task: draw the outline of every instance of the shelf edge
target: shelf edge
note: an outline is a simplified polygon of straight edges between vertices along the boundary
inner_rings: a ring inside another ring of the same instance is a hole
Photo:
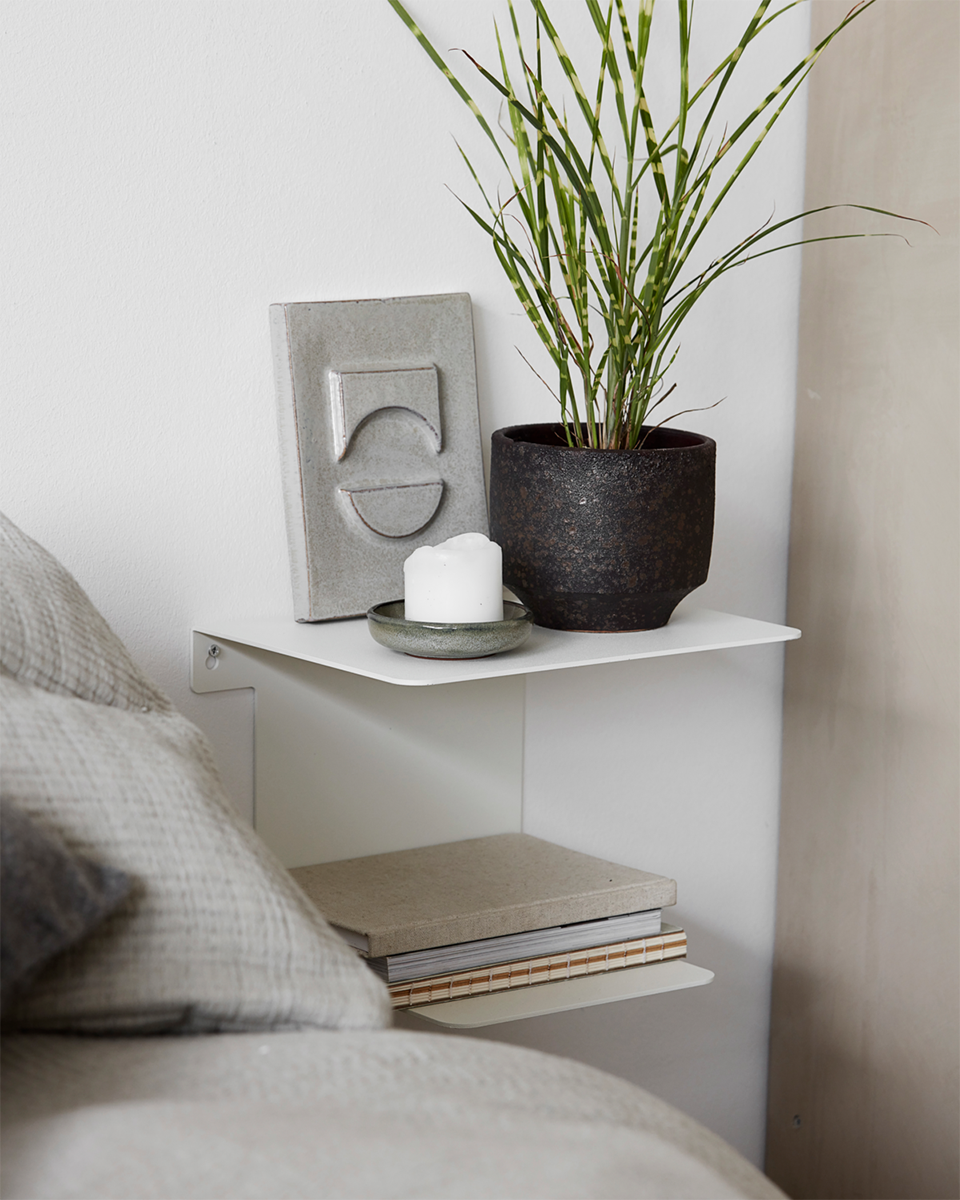
[[[448,1029],[469,1029],[625,1000],[708,984],[714,979],[714,973],[683,959],[622,969],[602,974],[571,979],[399,1010]]]
[[[519,676],[621,662],[772,644],[781,644],[801,637],[801,630],[744,617],[755,628],[753,635],[719,639],[714,641],[628,652],[596,653],[579,661],[540,661],[524,657],[523,649],[498,659],[495,667],[476,671],[464,665],[474,661],[487,663],[491,660],[464,660],[463,664],[443,661],[441,670],[431,677],[405,678],[397,671],[371,669],[370,665],[347,662],[341,656],[314,652],[308,654],[290,647],[281,647],[258,631],[247,630],[238,637],[238,630],[224,631],[228,627],[216,621],[193,623],[193,636],[229,642],[296,659],[395,686],[432,686],[449,683],[469,682],[479,679]],[[716,614],[728,618],[736,614]],[[606,635],[585,635],[600,638]]]

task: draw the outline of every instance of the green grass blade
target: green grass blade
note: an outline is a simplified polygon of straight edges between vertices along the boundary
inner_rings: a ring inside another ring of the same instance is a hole
[[[412,33],[430,58],[446,78],[460,98],[469,108],[493,145],[504,165],[509,165],[498,140],[475,102],[410,16],[400,0],[388,0],[389,4]]]

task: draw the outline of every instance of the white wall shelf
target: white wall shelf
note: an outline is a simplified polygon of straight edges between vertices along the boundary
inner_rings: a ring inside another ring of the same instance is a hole
[[[627,633],[573,633],[534,627],[528,641],[515,651],[489,658],[453,661],[420,659],[398,654],[373,641],[364,618],[304,625],[284,618],[243,618],[219,619],[198,624],[195,629],[203,638],[222,639],[401,686],[425,686],[503,677],[622,661],[781,642],[800,637],[800,630],[707,609],[685,608],[681,605],[669,623],[661,629]],[[197,662],[199,650],[201,669],[208,655],[202,645],[194,650],[192,684],[194,690],[209,691]]]
[[[191,636],[191,687],[197,693],[255,688],[254,755],[254,820],[258,832],[288,868],[521,830],[525,676],[534,673],[789,641],[800,636],[796,629],[723,613],[680,607],[668,625],[658,630],[617,634],[571,633],[534,628],[528,642],[513,652],[485,659],[448,661],[418,659],[398,654],[372,641],[364,618],[308,625],[281,618],[228,618],[198,622]],[[468,1028],[708,983],[713,973],[679,960],[407,1010],[424,1019],[453,1028]]]
[[[401,1010],[422,1019],[454,1030],[474,1028],[704,985],[714,978],[714,973],[680,959],[621,969],[602,974],[540,984]]]

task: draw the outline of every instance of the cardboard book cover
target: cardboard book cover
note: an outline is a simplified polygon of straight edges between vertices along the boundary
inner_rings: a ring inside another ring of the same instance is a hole
[[[356,936],[349,939],[372,958],[668,906],[676,902],[675,880],[597,858],[521,833],[511,833],[297,868],[290,873],[331,923]]]

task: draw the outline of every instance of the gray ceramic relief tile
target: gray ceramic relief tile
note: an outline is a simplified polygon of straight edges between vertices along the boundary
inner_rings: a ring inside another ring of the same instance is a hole
[[[315,621],[363,614],[372,605],[403,596],[402,562],[419,546],[435,544],[463,532],[488,532],[479,429],[472,317],[469,296],[464,293],[380,300],[277,304],[270,307],[281,441],[282,471],[296,619]]]

